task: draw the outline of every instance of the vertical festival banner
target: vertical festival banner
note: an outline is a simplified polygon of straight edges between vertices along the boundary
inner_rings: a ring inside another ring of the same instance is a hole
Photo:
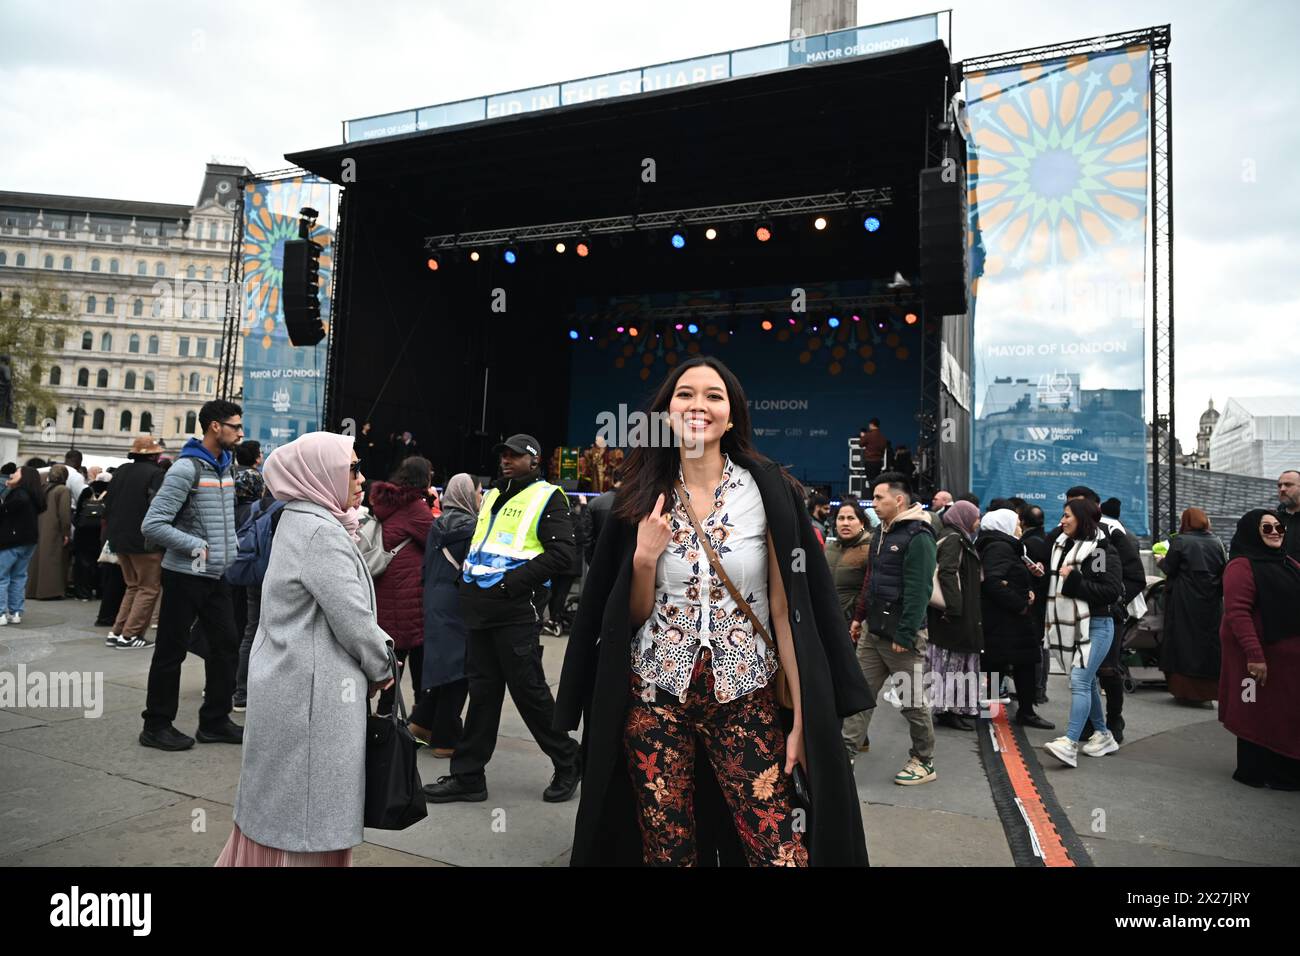
[[[1068,487],[1086,484],[1104,498],[1119,498],[1126,529],[1140,536],[1148,533],[1145,343],[1144,329],[1149,113],[1149,47],[1141,47],[1040,62],[966,76],[967,107],[971,133],[969,166],[972,261],[976,410],[972,455],[972,490],[982,498],[1018,496],[1043,507],[1049,527],[1058,520]]]
[[[300,435],[321,428],[328,338],[312,347],[295,347],[289,342],[283,315],[283,242],[299,238],[299,212],[304,206],[316,209],[321,214],[309,237],[323,247],[320,257],[321,316],[328,330],[330,319],[330,282],[332,277],[334,185],[309,175],[289,179],[250,182],[245,186],[244,199],[242,348],[243,352],[243,416],[246,438],[261,441],[264,454]]]

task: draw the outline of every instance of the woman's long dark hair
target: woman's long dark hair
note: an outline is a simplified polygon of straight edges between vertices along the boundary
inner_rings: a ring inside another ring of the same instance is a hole
[[[1086,498],[1077,498],[1065,501],[1065,508],[1073,514],[1077,523],[1075,535],[1070,536],[1076,540],[1087,541],[1093,540],[1100,524],[1101,514],[1099,505]]]
[[[679,447],[652,447],[648,444],[632,448],[622,467],[622,481],[614,508],[615,518],[637,523],[649,514],[659,494],[664,494],[666,504],[672,500],[672,486],[677,477],[680,460]],[[751,422],[745,393],[738,379],[723,362],[713,356],[695,356],[670,371],[659,388],[646,411],[651,415],[667,412],[678,382],[684,373],[696,367],[706,366],[717,372],[724,384],[730,405],[732,428],[725,432],[721,440],[721,452],[734,458],[739,456],[759,464],[765,463],[769,460],[754,448],[751,438]],[[656,421],[652,418],[649,431],[656,435]],[[787,479],[794,484],[794,479],[787,475]]]
[[[402,487],[409,487],[418,488],[423,491],[429,488],[432,478],[432,467],[429,460],[420,456],[413,456],[403,460],[393,474],[390,480],[392,484]]]
[[[25,491],[31,501],[36,512],[40,513],[45,511],[46,505],[42,480],[38,470],[29,466],[24,466],[19,469],[21,477],[15,489]]]

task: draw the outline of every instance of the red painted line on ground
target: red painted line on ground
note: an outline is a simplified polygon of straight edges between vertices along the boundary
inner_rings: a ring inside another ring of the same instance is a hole
[[[1050,867],[1072,867],[1078,865],[1070,857],[1052,820],[1043,803],[1036,784],[1025,763],[1021,749],[1009,723],[1005,706],[997,706],[997,713],[991,720],[1002,761],[1015,794],[1023,805],[1035,832],[1043,857],[1044,865]]]

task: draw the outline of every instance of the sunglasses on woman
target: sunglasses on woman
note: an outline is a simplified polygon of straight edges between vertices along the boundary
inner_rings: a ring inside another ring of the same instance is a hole
[[[1261,533],[1266,534],[1273,534],[1271,533],[1283,534],[1284,530],[1283,525],[1276,523],[1267,522],[1265,523],[1261,523],[1260,527]]]

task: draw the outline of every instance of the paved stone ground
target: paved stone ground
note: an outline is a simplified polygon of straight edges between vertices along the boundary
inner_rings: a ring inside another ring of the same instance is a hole
[[[0,671],[89,671],[103,674],[103,714],[88,720],[80,710],[0,708],[0,866],[74,866],[211,865],[229,834],[239,769],[239,748],[227,745],[196,745],[190,752],[163,753],[137,743],[151,651],[116,651],[103,647],[104,628],[93,627],[95,604],[69,601],[29,602],[24,624],[0,629]],[[1235,744],[1210,711],[1181,708],[1162,690],[1144,690],[1126,702],[1127,742],[1119,753],[1070,770],[1043,759],[1058,798],[1099,866],[1294,865],[1300,862],[1300,794],[1253,790],[1230,781]],[[856,772],[871,860],[876,865],[1007,866],[1013,864],[972,734],[940,728],[936,754],[937,781],[920,787],[897,787],[891,778],[907,758],[908,738],[902,716],[883,708],[871,722],[872,751],[857,758]],[[551,769],[507,698],[498,747],[488,771],[488,802],[430,806],[429,818],[403,832],[371,831],[355,855],[357,865],[485,865],[542,866],[566,864],[577,802],[549,805],[540,799]],[[184,666],[179,729],[194,732],[202,687],[202,662],[192,657]],[[1064,677],[1053,677],[1044,714],[1063,727],[1068,705]],[[544,637],[544,665],[553,683],[558,677],[565,641]],[[419,759],[426,782],[447,771],[447,763],[424,752]],[[1055,733],[1030,731],[1038,745]],[[1099,810],[1104,812],[1104,830],[1094,830]]]

